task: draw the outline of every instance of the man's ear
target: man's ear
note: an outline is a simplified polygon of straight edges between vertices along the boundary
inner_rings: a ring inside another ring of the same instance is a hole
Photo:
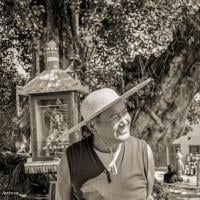
[[[94,122],[92,121],[88,121],[90,122],[86,122],[88,123],[86,124],[88,128],[92,133],[96,133],[97,131],[95,128]]]

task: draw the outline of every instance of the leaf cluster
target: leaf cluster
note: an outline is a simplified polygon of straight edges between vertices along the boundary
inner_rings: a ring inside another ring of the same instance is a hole
[[[91,7],[91,9],[84,10],[84,14],[81,18],[81,31],[80,31],[85,50],[89,59],[86,64],[86,77],[85,81],[90,85],[92,89],[100,87],[121,85],[121,82],[126,72],[122,69],[122,63],[128,63],[133,62],[138,55],[148,59],[153,56],[157,57],[161,56],[168,48],[174,39],[174,34],[177,28],[188,16],[192,15],[198,11],[200,6],[200,2],[183,0],[169,1],[141,1],[139,4],[138,1],[123,0],[125,1],[109,0],[111,1],[96,2]],[[142,74],[143,78],[149,74],[145,74],[144,67],[140,67],[134,72],[137,74]]]
[[[0,111],[7,111],[15,106],[15,101],[16,85],[22,85],[25,83],[25,79],[20,75],[17,69],[20,67],[30,74],[32,54],[32,50],[34,46],[34,40],[41,38],[44,22],[45,11],[45,1],[27,0],[1,0],[0,3],[0,37],[1,35],[0,44],[0,91],[1,95],[0,104]]]
[[[44,6],[42,3],[38,5],[37,1],[25,0],[6,0],[4,1],[0,1],[0,13],[3,13],[0,17],[0,27],[1,25],[0,32],[1,37],[0,44],[0,63],[6,63],[6,66],[12,65],[12,62],[14,62],[14,56],[7,60],[7,56],[11,49],[17,51],[17,55],[15,56],[19,63],[28,71],[30,70],[31,56],[33,45],[33,39],[40,37],[42,33],[41,31],[44,24],[44,20],[43,19],[45,11],[46,11]]]
[[[190,108],[190,110],[188,114],[187,118],[191,126],[192,123],[193,124],[199,124],[200,116],[200,102],[199,95],[197,95],[194,99]]]

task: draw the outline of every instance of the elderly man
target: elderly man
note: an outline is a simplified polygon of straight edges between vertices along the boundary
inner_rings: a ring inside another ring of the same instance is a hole
[[[151,149],[143,140],[140,140],[130,135],[130,125],[131,119],[122,98],[113,89],[105,88],[93,92],[86,97],[81,106],[81,113],[88,127],[93,134],[85,139],[70,146],[63,155],[60,162],[57,179],[57,200],[68,200],[73,199],[84,200],[143,200],[150,199],[153,185],[154,173],[154,161]],[[125,93],[124,97],[126,98],[132,94]]]

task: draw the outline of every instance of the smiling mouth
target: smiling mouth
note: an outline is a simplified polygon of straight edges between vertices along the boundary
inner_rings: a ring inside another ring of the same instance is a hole
[[[119,136],[120,135],[124,135],[127,134],[128,130],[124,129],[126,130],[122,130],[117,132]]]

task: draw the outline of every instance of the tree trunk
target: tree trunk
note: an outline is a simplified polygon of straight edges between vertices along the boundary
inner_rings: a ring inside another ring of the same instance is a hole
[[[195,52],[195,48],[188,49],[182,49],[179,55],[175,55],[171,61],[168,65],[168,72],[164,74],[164,76],[160,83],[159,91],[159,95],[155,96],[150,102],[145,105],[143,109],[134,120],[131,127],[132,134],[137,136],[137,137],[146,139],[151,146],[153,146],[159,143],[167,145],[171,143],[176,137],[184,132],[184,128],[186,120],[189,110],[190,106],[195,95],[199,92],[200,86],[200,62],[196,61],[196,57],[199,52]]]
[[[67,69],[70,74],[75,78],[78,78],[80,73],[80,67],[81,63],[79,57],[80,42],[79,33],[79,0],[65,1],[67,0],[58,1],[60,0],[48,0],[47,3],[47,42],[54,40],[57,44],[59,48],[59,53],[60,69]],[[70,134],[69,138],[71,142],[76,140],[80,137],[78,133],[73,133],[75,134]]]

